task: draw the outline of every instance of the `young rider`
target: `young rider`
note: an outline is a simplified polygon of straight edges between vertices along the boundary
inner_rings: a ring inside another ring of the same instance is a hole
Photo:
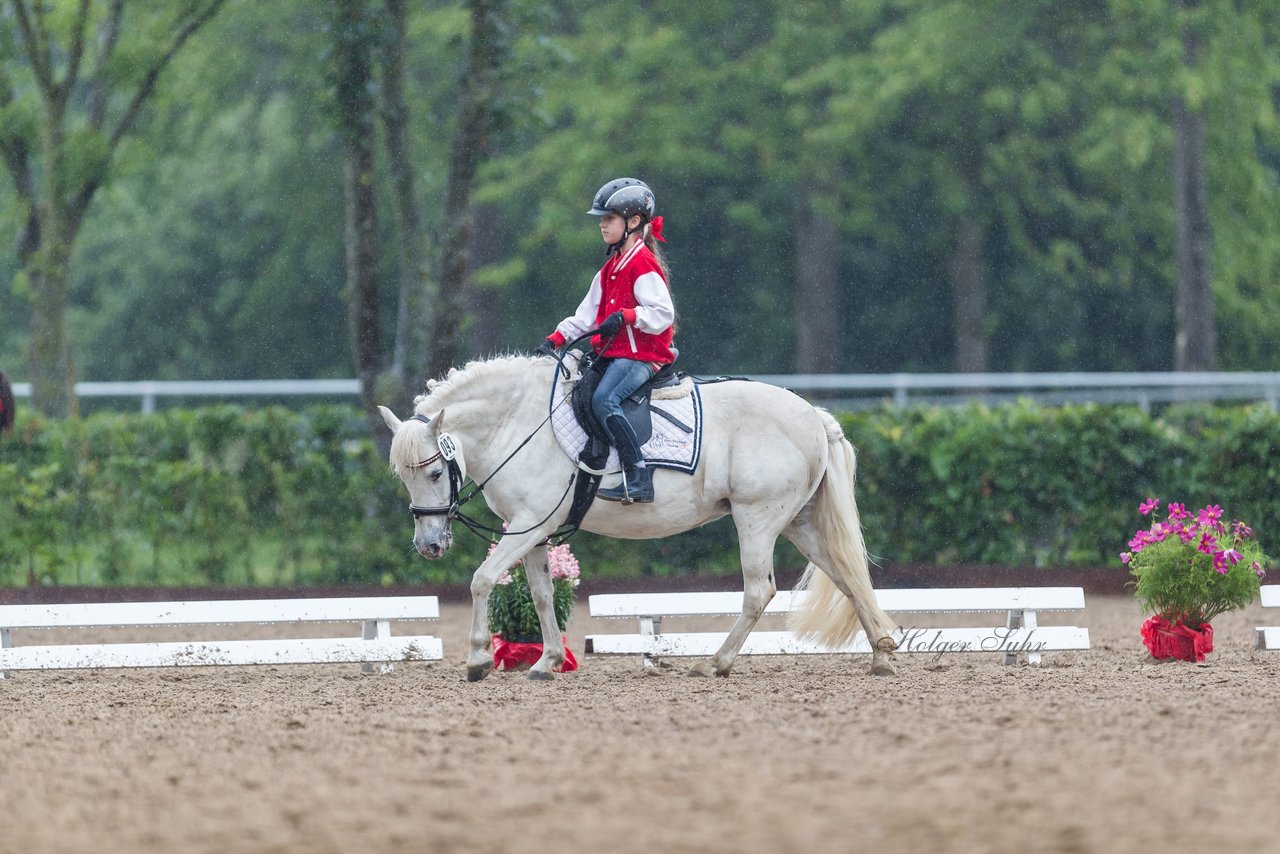
[[[622,413],[620,402],[651,378],[659,368],[674,361],[672,346],[675,312],[669,289],[666,264],[657,242],[662,240],[662,217],[655,217],[655,195],[643,181],[620,177],[603,185],[596,194],[588,214],[599,217],[602,237],[608,248],[608,257],[574,314],[564,319],[536,350],[539,355],[554,355],[557,348],[597,326],[600,333],[592,338],[592,344],[607,366],[592,398],[593,413],[608,432],[624,466],[625,478],[621,486],[598,491],[598,497],[612,501],[650,503],[654,497],[651,469],[645,464],[636,435]]]

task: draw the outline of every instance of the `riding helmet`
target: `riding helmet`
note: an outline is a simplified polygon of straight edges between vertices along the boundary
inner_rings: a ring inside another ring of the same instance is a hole
[[[656,203],[654,193],[648,185],[637,179],[624,177],[612,180],[602,186],[594,196],[592,206],[588,214],[602,217],[610,212],[620,214],[625,220],[636,214],[642,215],[646,221],[653,217],[656,209]]]

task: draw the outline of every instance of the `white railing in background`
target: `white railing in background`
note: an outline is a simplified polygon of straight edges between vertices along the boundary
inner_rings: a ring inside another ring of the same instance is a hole
[[[1264,400],[1274,412],[1280,407],[1280,372],[1196,372],[1174,373],[1105,372],[1093,373],[1071,372],[1067,373],[1014,373],[950,374],[944,373],[755,375],[754,379],[790,388],[822,404],[840,408],[862,408],[891,400],[895,405],[1007,401],[1025,398],[1048,404],[1093,402],[1136,404],[1146,412],[1154,402]]]
[[[294,379],[288,380],[198,381],[142,381],[80,382],[75,385],[76,395],[81,398],[141,398],[141,408],[144,413],[154,413],[158,397],[200,397],[231,398],[268,396],[279,397],[305,396],[318,398],[351,397],[359,394],[359,382],[354,379],[329,379],[311,380]],[[13,383],[13,389],[16,397],[30,397],[30,383]]]
[[[1108,373],[1041,373],[799,374],[751,375],[752,379],[786,387],[833,409],[858,409],[890,402],[896,405],[961,403],[970,401],[997,402],[1026,398],[1049,404],[1088,402],[1134,404],[1147,411],[1152,404],[1179,401],[1265,401],[1273,411],[1280,410],[1280,372],[1147,373],[1112,372]],[[349,398],[359,394],[358,382],[353,379],[322,380],[77,382],[76,394],[83,398],[140,398],[142,411],[154,412],[158,397],[218,398],[277,397]],[[29,397],[29,383],[14,383],[15,395]]]

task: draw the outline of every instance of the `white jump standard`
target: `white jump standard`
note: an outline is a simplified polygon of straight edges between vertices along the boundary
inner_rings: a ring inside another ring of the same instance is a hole
[[[1272,651],[1280,650],[1280,626],[1256,627],[1255,649]],[[1280,608],[1280,585],[1265,585],[1260,588],[1260,595],[1261,605],[1265,608]]]
[[[93,604],[0,605],[0,679],[8,671],[26,670],[280,664],[363,663],[364,672],[391,670],[391,662],[442,659],[441,639],[429,635],[391,636],[391,622],[437,620],[440,612],[436,596],[270,600],[238,600]],[[235,624],[335,623],[361,622],[362,636],[257,640],[47,645],[13,645],[13,630],[103,627],[180,626]]]
[[[1075,626],[1038,626],[1038,611],[1075,611],[1085,607],[1082,587],[1045,587],[1041,588],[981,588],[885,589],[875,591],[879,606],[888,613],[1007,612],[1004,627],[899,628],[893,635],[900,653],[931,654],[966,652],[1002,653],[1004,664],[1014,664],[1022,654],[1030,664],[1040,664],[1041,652],[1089,649],[1089,629]],[[728,616],[741,612],[742,593],[623,594],[592,595],[589,599],[591,617],[638,618],[641,630],[636,634],[599,634],[586,638],[586,652],[598,654],[641,654],[647,667],[663,656],[699,656],[715,650],[726,636],[720,632],[661,633],[663,617]],[[851,642],[835,649],[800,637],[789,631],[756,632],[750,633],[741,650],[743,654],[819,654],[872,653],[864,631]],[[765,609],[765,614],[787,614],[801,607],[805,591],[778,593]]]

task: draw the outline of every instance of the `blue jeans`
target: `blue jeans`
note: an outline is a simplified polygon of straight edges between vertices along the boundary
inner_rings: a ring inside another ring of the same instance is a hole
[[[622,413],[621,401],[634,392],[654,375],[654,371],[647,363],[625,358],[617,358],[610,362],[592,397],[593,413],[609,433],[623,463],[629,465],[634,465],[640,461],[640,448],[638,440]]]

